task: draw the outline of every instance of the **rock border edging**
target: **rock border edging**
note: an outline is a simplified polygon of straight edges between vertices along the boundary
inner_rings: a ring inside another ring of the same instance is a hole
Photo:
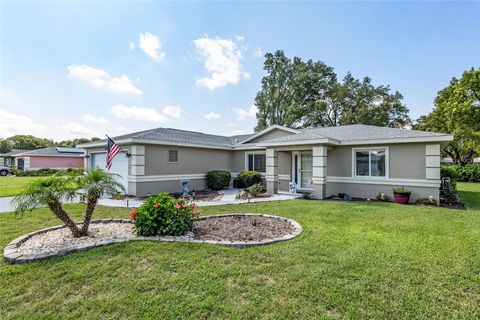
[[[131,239],[123,238],[112,240],[104,240],[98,241],[92,244],[85,245],[81,245],[58,251],[46,252],[38,254],[23,254],[17,251],[19,246],[30,238],[35,235],[41,234],[63,228],[66,226],[57,226],[41,229],[19,237],[10,242],[4,249],[3,256],[6,260],[12,264],[16,264],[44,260],[50,258],[63,256],[70,253],[85,251],[91,248],[103,246],[115,243],[121,243],[129,241],[153,241],[174,242],[197,243],[203,243],[220,245],[241,248],[251,247],[272,244],[277,242],[290,240],[300,235],[303,229],[299,223],[294,220],[282,217],[265,214],[241,213],[223,214],[198,217],[199,221],[214,218],[233,216],[258,216],[286,221],[290,223],[294,229],[293,233],[279,237],[257,241],[239,241],[217,240],[205,240],[184,238],[186,236],[163,236],[151,237],[137,236]],[[116,222],[114,223],[134,223],[130,220],[126,219],[97,219],[90,221],[91,224]]]

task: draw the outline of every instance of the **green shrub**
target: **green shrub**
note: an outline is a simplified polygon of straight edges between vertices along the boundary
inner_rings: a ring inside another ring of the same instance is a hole
[[[84,173],[84,169],[80,168],[70,168],[65,170],[59,169],[52,169],[44,168],[36,170],[23,170],[15,168],[13,170],[12,168],[12,173],[16,176],[50,176],[56,174],[63,175],[76,176],[81,175]]]
[[[162,193],[155,196],[150,197],[137,209],[133,210],[130,214],[130,218],[134,221],[135,229],[138,235],[143,236],[165,236],[163,235],[177,236],[184,235],[192,229],[193,219],[200,211],[195,208],[195,204],[189,204],[182,198],[176,199],[170,196],[166,193]]]
[[[214,190],[219,190],[224,189],[229,187],[231,179],[231,174],[227,171],[219,170],[215,170],[207,173],[206,178],[206,183],[208,188]]]
[[[390,200],[390,198],[386,195],[382,193],[380,193],[376,196],[376,200],[378,201],[389,202]]]
[[[436,200],[432,198],[418,198],[415,203],[418,205],[429,205],[436,206],[438,205]]]
[[[408,189],[404,187],[401,187],[393,189],[393,192],[398,194],[409,195],[411,194],[411,190]]]
[[[312,199],[311,198],[311,193],[309,192],[302,192],[302,198],[306,200]]]
[[[452,180],[462,182],[480,182],[480,164],[476,163],[472,164],[462,165],[441,165],[441,177],[450,177]]]
[[[260,183],[256,183],[258,184],[253,184],[253,185],[247,188],[247,192],[251,194],[252,196],[256,196],[260,193],[264,192],[265,190],[264,186]]]
[[[247,188],[255,184],[257,184],[261,182],[262,177],[260,173],[256,171],[244,171],[240,173],[238,177]]]

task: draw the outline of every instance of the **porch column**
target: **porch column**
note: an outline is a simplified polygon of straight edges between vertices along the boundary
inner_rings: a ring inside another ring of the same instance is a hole
[[[139,145],[133,145],[131,148],[130,174],[130,175],[135,176],[141,176],[145,175],[145,146]]]
[[[278,153],[275,149],[271,148],[266,148],[266,182],[267,192],[271,194],[276,194],[278,191]]]
[[[312,167],[312,176],[313,190],[312,197],[319,199],[324,199],[326,196],[327,169],[327,147],[325,146],[312,147],[312,157],[313,162]]]

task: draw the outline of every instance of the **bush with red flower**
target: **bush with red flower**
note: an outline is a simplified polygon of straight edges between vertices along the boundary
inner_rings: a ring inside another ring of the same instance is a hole
[[[194,217],[200,213],[196,208],[195,203],[189,203],[183,198],[176,199],[170,196],[166,193],[162,193],[155,196],[149,197],[138,209],[134,210],[130,213],[130,217],[133,221],[138,235],[145,236],[161,236],[168,235],[177,236],[184,235],[192,229]]]

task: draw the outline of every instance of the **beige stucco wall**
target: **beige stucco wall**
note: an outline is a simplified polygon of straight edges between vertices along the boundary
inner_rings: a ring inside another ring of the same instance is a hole
[[[224,170],[231,171],[232,157],[232,151],[226,150],[195,148],[167,146],[145,145],[145,175],[164,175],[187,174],[195,174],[206,173],[212,170]],[[178,150],[178,163],[168,163],[168,154],[169,150]]]
[[[252,143],[264,141],[275,138],[287,135],[289,135],[293,134],[293,133],[278,129],[275,129],[271,131],[266,133],[261,136],[249,141],[249,143]]]
[[[346,193],[353,197],[375,199],[379,193],[383,193],[393,200],[393,193],[392,189],[403,186],[399,185],[386,185],[368,184],[346,183],[338,183],[328,182],[326,196],[338,195],[338,193]],[[439,200],[439,189],[430,187],[418,187],[408,186],[407,188],[412,191],[410,202],[414,203],[417,198],[427,198],[431,196],[438,202]]]
[[[327,167],[327,176],[352,177],[352,153],[354,148],[383,147],[387,146],[389,149],[389,174],[390,178],[417,179],[426,179],[425,158],[425,143],[418,143],[414,144],[403,144],[377,145],[345,146],[338,146],[328,150]]]
[[[138,183],[129,182],[129,189],[130,193],[135,195],[141,197],[147,196],[148,193],[152,194],[156,194],[164,192],[172,193],[173,192],[182,192],[182,187],[181,183],[177,180],[167,181],[143,182],[136,182]],[[190,190],[203,190],[205,187],[205,179],[192,179],[189,185]]]

